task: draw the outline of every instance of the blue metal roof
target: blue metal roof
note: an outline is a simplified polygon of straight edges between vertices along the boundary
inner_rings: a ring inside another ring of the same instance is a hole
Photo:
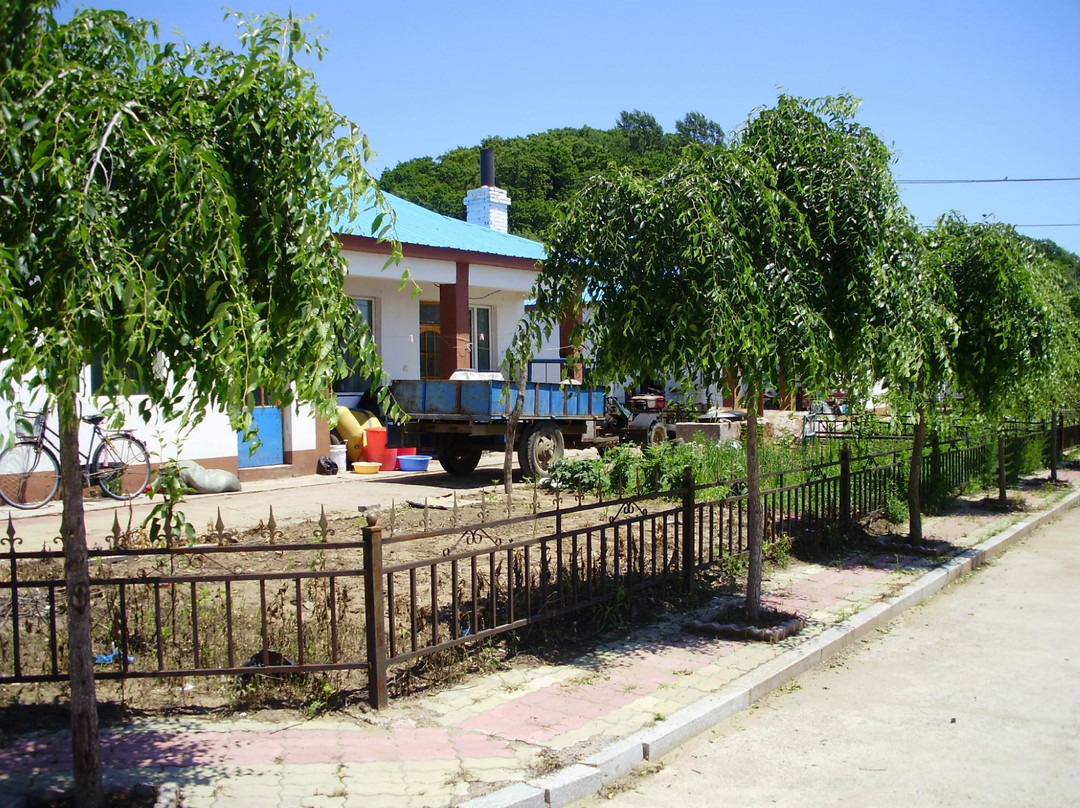
[[[542,261],[547,257],[543,245],[539,242],[445,216],[391,194],[384,192],[384,197],[396,216],[396,238],[403,244],[419,245]],[[361,211],[351,222],[343,223],[337,230],[343,234],[369,236],[376,211],[370,207]]]

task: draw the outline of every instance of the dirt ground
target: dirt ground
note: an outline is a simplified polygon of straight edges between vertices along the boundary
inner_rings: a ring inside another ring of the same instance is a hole
[[[595,498],[539,489],[527,483],[518,483],[508,504],[500,484],[453,491],[442,498],[400,502],[375,514],[376,522],[383,530],[387,564],[402,563],[461,548],[467,538],[458,528],[465,525],[486,524],[505,542],[553,529],[530,517],[537,512],[597,503]],[[150,680],[99,683],[102,724],[122,723],[132,715],[189,713],[231,715],[238,711],[259,711],[266,718],[280,713],[282,720],[294,720],[314,710],[339,709],[361,713],[367,710],[360,682],[332,673],[327,681],[342,692],[332,698],[312,697],[310,685],[282,698],[276,695],[244,693],[232,676],[156,683]],[[0,741],[13,734],[67,725],[66,687],[54,685],[0,685]],[[264,526],[219,539],[227,543],[266,545],[268,551],[255,566],[280,569],[280,545],[311,543],[327,538],[326,550],[333,552],[333,544],[360,541],[367,514],[325,523],[310,522],[290,525],[271,536]],[[924,517],[925,538],[957,545],[971,545],[1002,524],[1003,513],[982,492],[953,499],[945,514]],[[437,676],[403,688],[435,686],[483,666],[544,666],[543,650],[517,649],[513,655],[505,649],[491,651],[479,665],[458,664],[442,678]],[[1054,492],[1043,474],[1027,479],[1009,492],[1013,510],[1037,510]],[[865,526],[868,537],[904,542],[907,525],[891,525],[879,519]],[[562,527],[606,520],[606,510],[603,517],[567,514]],[[345,551],[331,563],[344,566],[358,562],[360,549]],[[1079,470],[1070,469],[1059,472],[1064,485],[1080,478]],[[409,534],[444,531],[441,535],[414,541],[400,540]],[[504,520],[524,516],[514,524],[498,524]]]

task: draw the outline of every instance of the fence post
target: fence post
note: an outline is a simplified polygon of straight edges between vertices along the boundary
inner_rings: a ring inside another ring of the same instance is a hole
[[[1058,466],[1059,456],[1061,449],[1061,436],[1058,413],[1055,411],[1051,411],[1050,440],[1050,481],[1056,483],[1058,480]]]
[[[845,442],[840,448],[840,472],[839,491],[840,501],[839,505],[841,530],[845,533],[850,529],[852,514],[850,459],[850,446]]]
[[[689,592],[693,586],[694,576],[696,568],[695,549],[695,482],[692,468],[688,467],[684,470],[683,477],[682,506],[682,532],[681,561],[683,577],[683,590]]]
[[[998,458],[998,479],[999,499],[1003,504],[1006,500],[1007,478],[1006,439],[1003,431],[999,431],[997,448]]]
[[[366,626],[369,701],[374,709],[385,709],[388,705],[386,636],[384,618],[386,612],[383,580],[382,528],[374,525],[362,528],[363,541]]]

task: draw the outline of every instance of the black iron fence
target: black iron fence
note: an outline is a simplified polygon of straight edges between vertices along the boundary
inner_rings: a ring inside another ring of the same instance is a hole
[[[283,543],[273,524],[245,544],[218,525],[215,544],[189,547],[91,550],[93,635],[101,679],[246,675],[257,667],[268,673],[355,671],[366,677],[370,700],[378,707],[387,702],[388,669],[457,646],[476,643],[542,621],[590,607],[623,608],[639,589],[692,586],[697,570],[747,550],[746,479],[697,483],[688,470],[679,489],[592,503],[574,502],[516,517],[410,535],[384,535],[387,524],[364,527],[361,541],[337,541],[325,519],[304,543]],[[796,539],[827,526],[838,527],[881,510],[906,490],[910,450],[896,445],[888,450],[854,456],[845,448],[837,460],[763,475],[762,491],[766,531]],[[10,518],[6,537],[0,539],[0,683],[66,681],[66,597],[61,550],[24,551]],[[953,489],[991,471],[998,449],[994,435],[931,442],[924,467],[933,484]],[[1046,442],[1047,428],[1029,424],[1008,437],[1006,451],[1016,456]],[[1080,423],[1060,431],[1062,447],[1080,442]]]

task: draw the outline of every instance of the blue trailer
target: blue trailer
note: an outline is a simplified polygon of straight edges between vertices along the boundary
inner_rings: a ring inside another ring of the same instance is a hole
[[[475,469],[483,451],[505,451],[507,425],[518,394],[517,386],[498,379],[469,379],[465,380],[403,380],[392,382],[391,391],[400,408],[410,417],[400,429],[400,444],[419,448],[437,456],[444,469],[452,474],[467,475]],[[657,433],[648,429],[657,418],[651,415],[631,428],[612,429],[611,410],[614,401],[601,390],[574,384],[531,382],[525,386],[524,404],[518,425],[516,444],[510,450],[517,450],[519,466],[530,476],[545,476],[566,447],[581,448],[592,446],[602,449],[628,437],[646,442],[655,438]]]

